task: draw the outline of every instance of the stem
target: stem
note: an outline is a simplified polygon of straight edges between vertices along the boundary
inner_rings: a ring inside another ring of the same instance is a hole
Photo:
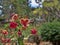
[[[22,38],[18,38],[18,44],[20,45],[24,45],[23,42]]]

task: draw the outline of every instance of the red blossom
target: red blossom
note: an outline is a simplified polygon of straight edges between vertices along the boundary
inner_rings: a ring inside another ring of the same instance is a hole
[[[6,40],[7,43],[11,42],[11,40],[12,39],[8,38]]]
[[[1,39],[2,43],[6,43],[6,39],[4,38]]]
[[[10,22],[10,28],[16,28],[18,25],[16,22]]]
[[[18,32],[18,36],[22,35],[22,33],[19,29]]]
[[[5,38],[7,39],[3,38],[1,39],[2,43],[7,43],[11,42],[11,39],[9,38]]]
[[[7,35],[8,35],[8,31],[6,30],[2,30],[2,34]]]
[[[20,22],[21,23],[23,27],[27,27],[28,23],[29,25],[29,20],[27,19],[21,19]]]
[[[33,28],[31,31],[31,34],[36,34],[37,32],[37,30]]]

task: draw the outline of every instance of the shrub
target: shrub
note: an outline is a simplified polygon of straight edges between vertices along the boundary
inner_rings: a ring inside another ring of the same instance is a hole
[[[60,41],[60,22],[50,22],[43,24],[40,29],[41,29],[40,32],[41,32],[41,36],[44,41]]]

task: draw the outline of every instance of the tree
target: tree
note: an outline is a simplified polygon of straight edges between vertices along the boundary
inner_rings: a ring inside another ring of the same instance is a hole
[[[33,11],[36,11],[36,15],[38,12],[40,16],[44,16],[42,15],[46,16],[42,18],[44,18],[49,22],[54,21],[52,20],[59,19],[60,17],[60,6],[59,2],[60,2],[59,0],[55,0],[51,1],[45,1],[43,4],[43,8],[40,8]]]

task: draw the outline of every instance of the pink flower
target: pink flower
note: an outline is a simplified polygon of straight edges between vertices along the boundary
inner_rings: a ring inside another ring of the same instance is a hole
[[[37,32],[37,30],[33,28],[31,31],[31,34],[36,34]]]
[[[17,20],[18,18],[18,14],[14,14],[12,17],[12,19]]]
[[[10,28],[16,28],[18,25],[16,22],[10,22]]]
[[[8,35],[8,31],[6,30],[2,30],[2,34],[7,35]]]

